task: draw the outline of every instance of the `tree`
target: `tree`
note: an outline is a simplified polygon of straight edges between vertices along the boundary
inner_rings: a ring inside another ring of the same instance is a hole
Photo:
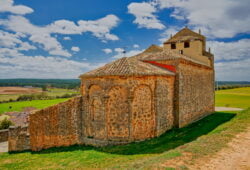
[[[12,124],[13,126],[13,123],[5,117],[0,123],[0,130],[4,129],[8,129]]]

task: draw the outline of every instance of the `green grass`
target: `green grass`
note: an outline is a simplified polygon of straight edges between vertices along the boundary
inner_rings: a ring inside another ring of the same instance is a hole
[[[55,88],[49,88],[47,92],[45,93],[49,96],[61,96],[65,94],[77,94],[80,93],[74,90],[70,89]]]
[[[250,107],[250,87],[245,87],[247,88],[240,88],[225,90],[216,91],[216,106],[233,107],[243,108],[247,108]]]
[[[15,100],[20,96],[16,94],[10,94],[6,95],[0,94],[0,101],[9,101],[10,99]]]
[[[138,143],[134,143],[121,146],[112,146],[100,148],[96,148],[89,146],[76,146],[53,148],[37,152],[30,152],[30,151],[18,153],[4,153],[0,154],[0,169],[33,169],[42,168],[46,169],[63,168],[114,168],[131,169],[146,168],[150,169],[158,166],[165,161],[182,156],[183,152],[191,152],[194,158],[213,154],[224,146],[232,139],[234,135],[245,130],[250,124],[250,109],[249,109],[240,113],[230,112],[217,112],[199,121],[181,129],[174,129],[157,138]]]
[[[54,97],[59,96],[63,96],[65,94],[79,94],[79,92],[75,90],[71,89],[54,88],[48,88],[48,91],[44,92],[46,93],[46,95]],[[26,95],[24,94],[7,94],[9,95],[3,94],[5,95],[1,94],[0,95],[0,101],[9,101],[10,99],[15,100],[21,95]],[[40,88],[35,88],[37,89],[41,91],[43,90]],[[38,93],[33,93],[36,94],[40,94]]]
[[[62,99],[45,100],[41,100],[25,101],[15,102],[5,103],[1,103],[0,106],[0,114],[4,113],[4,112],[21,111],[26,107],[34,107],[38,109],[47,108],[45,107],[51,106],[58,103],[63,102],[67,100],[68,100],[68,98],[64,98]]]
[[[184,153],[190,153],[193,160],[206,156],[214,155],[218,151],[227,145],[228,142],[237,134],[246,130],[246,128],[250,126],[250,108],[239,113],[235,112],[217,112],[201,120],[181,129],[172,129],[161,136],[153,139],[138,143],[132,143],[127,145],[98,148],[87,146],[76,146],[52,148],[38,152],[31,152],[31,151],[16,153],[4,153],[0,154],[0,169],[73,169],[82,168],[80,169],[91,168],[144,169],[159,168],[165,161],[172,159],[180,159]],[[217,95],[228,95],[225,93],[230,93],[231,95],[242,96],[246,96],[248,89],[247,87],[245,93],[243,89],[234,89],[230,91],[221,91],[217,92]],[[231,108],[236,106],[233,98],[226,100],[223,98],[217,97],[216,104],[231,104]],[[249,104],[239,97],[242,102],[242,106],[247,107]],[[185,169],[186,166],[182,164],[181,168]]]

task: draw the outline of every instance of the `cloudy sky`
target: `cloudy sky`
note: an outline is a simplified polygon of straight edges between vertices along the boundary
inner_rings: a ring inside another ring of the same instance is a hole
[[[195,31],[201,30],[208,40],[207,47],[211,47],[212,51],[215,55],[216,65],[216,80],[250,81],[250,5],[249,0],[150,0],[146,1],[118,0],[39,0],[32,1],[22,0],[0,0],[0,78],[77,78],[79,74],[102,65],[113,60],[125,56],[121,53],[126,49],[126,56],[130,56],[140,52],[152,44],[160,45],[164,41],[172,34],[184,27],[187,26]]]

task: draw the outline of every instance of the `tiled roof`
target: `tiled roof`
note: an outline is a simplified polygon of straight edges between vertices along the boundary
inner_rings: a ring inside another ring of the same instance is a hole
[[[176,52],[170,50],[164,49],[164,50],[160,52],[150,53],[142,53],[132,57],[133,58],[135,58],[139,60],[154,61],[170,60],[179,59],[184,59],[188,61],[190,61],[197,64],[208,66],[207,64],[196,60],[182,54],[180,54]]]
[[[183,29],[176,34],[171,38],[165,42],[164,43],[164,44],[176,42],[181,41],[181,42],[189,40],[191,41],[192,40],[203,40],[204,42],[205,38],[203,35],[202,35],[191,30],[187,28],[185,28]]]
[[[140,61],[134,58],[128,58],[124,57],[122,58],[107,64],[102,67],[98,68],[94,70],[81,75],[80,77],[92,77],[111,76],[131,76],[150,75],[170,75],[172,76],[176,74],[166,69],[158,67],[142,61]]]

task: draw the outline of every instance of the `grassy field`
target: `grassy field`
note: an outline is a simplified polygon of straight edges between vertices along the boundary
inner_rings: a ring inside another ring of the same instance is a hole
[[[5,95],[1,94],[0,95],[0,101],[9,101],[10,99],[15,100],[19,97],[19,95],[13,94],[7,94],[9,95],[3,94]]]
[[[58,103],[63,102],[69,99],[67,98],[63,98],[61,99],[45,100],[41,100],[25,101],[15,102],[5,103],[1,103],[0,106],[0,114],[4,113],[5,112],[17,111],[21,111],[26,107],[34,107],[38,109],[41,109],[46,107],[51,106]]]
[[[75,90],[71,89],[54,88],[48,88],[48,91],[44,92],[46,95],[55,97],[57,96],[61,96],[65,94],[76,94],[80,93]],[[15,100],[21,95],[25,95],[23,94],[0,94],[0,101],[7,101],[11,99]],[[40,88],[34,88],[38,91],[42,91],[42,89]],[[38,93],[33,93],[36,94],[40,94]]]
[[[250,126],[250,108],[239,113],[235,112],[217,112],[199,121],[181,129],[174,129],[167,132],[158,138],[151,139],[143,142],[130,144],[121,146],[113,146],[100,148],[96,148],[88,146],[77,146],[54,148],[37,152],[5,153],[0,154],[0,169],[61,169],[68,168],[72,169],[81,168],[101,168],[134,169],[141,169],[162,168],[161,165],[168,160],[172,159],[179,158],[188,153],[192,156],[192,161],[193,161],[204,156],[209,156],[220,150],[222,148],[237,134],[245,130]],[[223,100],[225,99],[220,97],[216,99],[217,105],[231,104],[229,105],[233,107],[236,107],[234,99]],[[245,93],[243,89],[234,89],[235,95],[244,96],[244,94],[248,93],[249,89],[247,88]],[[244,100],[242,106],[246,107],[249,106]],[[186,169],[185,165],[181,165],[179,169]],[[227,91],[221,91],[220,94]],[[240,92],[243,95],[239,95]]]
[[[49,88],[47,92],[45,93],[49,96],[61,96],[65,94],[77,94],[80,93],[76,91],[71,89],[67,89],[55,88]]]
[[[180,129],[174,129],[166,133],[160,137],[139,143],[133,143],[128,145],[99,148],[96,148],[88,146],[77,146],[54,148],[38,152],[30,152],[30,151],[18,153],[4,153],[0,154],[0,169],[40,169],[83,168],[112,168],[133,169],[144,168],[149,169],[158,167],[167,160],[182,156],[185,153],[191,153],[194,160],[203,156],[212,155],[223,147],[232,139],[235,134],[245,130],[250,124],[250,109],[240,113],[228,112],[218,112],[184,128]]]
[[[250,107],[250,87],[245,87],[247,88],[240,88],[225,90],[216,91],[216,106],[234,107],[242,108],[246,108]]]

